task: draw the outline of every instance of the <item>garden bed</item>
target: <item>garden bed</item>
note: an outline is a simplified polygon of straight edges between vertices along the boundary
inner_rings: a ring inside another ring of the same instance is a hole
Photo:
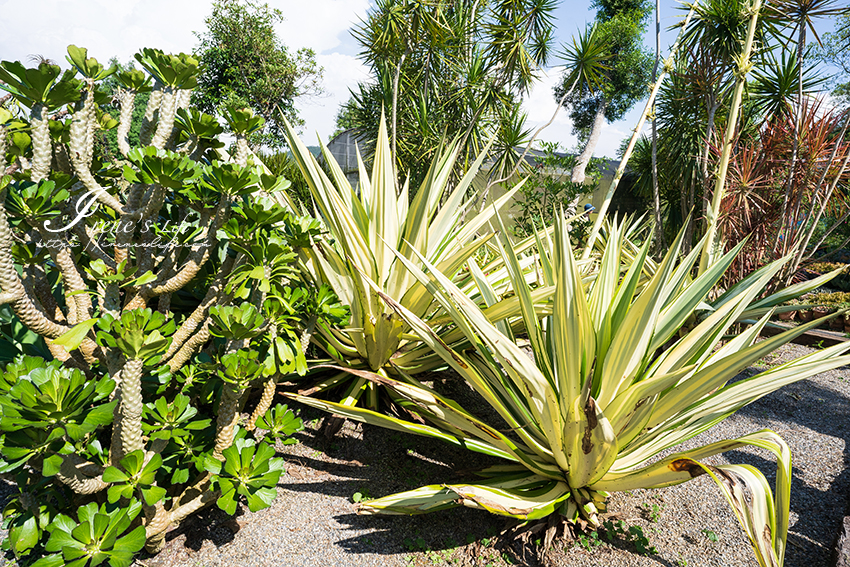
[[[212,508],[170,534],[164,551],[156,556],[139,558],[136,567],[192,567],[322,565],[357,566],[458,565],[496,566],[517,564],[524,550],[497,535],[506,524],[502,519],[476,510],[462,509],[415,517],[356,516],[353,498],[379,496],[425,484],[470,478],[469,470],[486,465],[491,459],[425,439],[347,423],[338,437],[327,441],[318,432],[320,414],[302,408],[307,426],[295,445],[277,446],[288,465],[278,487],[279,496],[271,507],[255,514],[245,513],[233,519]],[[844,515],[850,478],[845,468],[850,437],[850,368],[841,368],[789,386],[758,401],[686,445],[693,446],[770,427],[783,436],[792,449],[794,465],[787,567],[827,566]],[[635,536],[614,535],[610,542],[603,532],[577,542],[558,542],[550,559],[555,566],[756,566],[752,551],[725,501],[709,478],[702,477],[686,484],[657,491],[636,491],[612,496],[609,510],[633,532],[640,530],[654,553],[639,555]],[[771,479],[775,473],[774,463],[756,450],[739,450],[727,454],[728,461],[753,464]],[[806,346],[786,345],[768,361],[774,363],[809,352]],[[441,385],[455,395],[465,386],[450,380]],[[741,375],[752,375],[764,367],[755,366]],[[534,565],[529,549],[524,557]]]

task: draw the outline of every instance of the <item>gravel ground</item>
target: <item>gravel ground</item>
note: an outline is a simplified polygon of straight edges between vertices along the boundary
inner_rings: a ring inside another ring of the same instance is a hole
[[[348,423],[337,438],[327,440],[318,433],[320,413],[300,408],[308,428],[295,436],[300,443],[278,447],[288,466],[278,488],[279,497],[270,508],[254,514],[246,512],[232,519],[216,509],[209,509],[170,534],[165,549],[156,556],[139,558],[134,567],[399,566],[460,565],[494,567],[536,561],[522,546],[497,535],[507,526],[502,519],[477,510],[461,509],[415,517],[356,516],[353,511],[353,495],[376,497],[428,484],[468,479],[472,470],[491,464],[494,460],[431,440]],[[844,513],[850,480],[845,468],[850,421],[850,369],[843,368],[785,388],[754,403],[686,445],[690,447],[771,427],[790,444],[794,461],[789,542],[785,565],[789,567],[816,567],[828,565],[833,544]],[[628,529],[642,532],[646,546],[655,548],[645,555],[639,553],[635,538],[617,534],[609,540],[601,531],[597,540],[557,542],[548,560],[555,567],[724,566],[757,566],[752,551],[723,497],[709,478],[702,476],[688,483],[660,490],[613,494],[608,509]],[[776,469],[771,455],[748,449],[730,452],[712,462],[750,463],[772,478]],[[810,352],[806,347],[787,345],[766,362],[774,363]],[[466,404],[465,385],[448,379],[439,386]],[[761,370],[754,366],[743,374],[751,375]]]

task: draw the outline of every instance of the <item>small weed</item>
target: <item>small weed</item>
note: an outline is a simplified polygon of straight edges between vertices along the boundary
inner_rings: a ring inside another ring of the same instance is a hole
[[[709,529],[702,529],[701,531],[706,537],[709,541],[713,542],[717,542],[718,538],[717,534],[713,531]]]
[[[598,532],[594,530],[587,534],[579,534],[578,539],[574,544],[585,549],[586,551],[590,552],[604,543],[599,538]]]
[[[687,560],[684,559],[680,553],[676,564],[680,567],[686,567],[688,564]]]
[[[664,509],[664,505],[659,505],[655,503],[651,504],[643,503],[642,506],[650,522],[655,523],[659,521],[661,513]]]
[[[361,491],[355,492],[352,496],[352,500],[354,503],[358,503],[373,499],[367,489],[362,489]]]
[[[651,545],[640,526],[629,526],[622,520],[615,522],[607,520],[602,523],[606,538],[609,542],[613,542],[615,538],[633,542],[638,553],[645,555],[653,554],[657,554],[657,549]],[[591,535],[596,534],[593,531]]]
[[[423,552],[428,549],[426,541],[422,537],[418,537],[415,539],[407,537],[403,540],[403,544],[408,551],[415,552]]]
[[[637,552],[642,555],[657,554],[657,549],[653,546],[650,543],[646,536],[644,535],[643,530],[640,526],[629,526],[629,532],[633,539]]]

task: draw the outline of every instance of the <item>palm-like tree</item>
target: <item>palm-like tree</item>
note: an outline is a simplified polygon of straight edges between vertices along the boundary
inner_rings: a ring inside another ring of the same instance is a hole
[[[462,148],[459,168],[480,151],[494,131],[500,136],[494,147],[501,148],[508,156],[496,155],[503,165],[515,163],[514,146],[525,141],[522,113],[504,112],[526,93],[540,69],[548,60],[551,46],[553,0],[506,0],[484,3],[477,0],[435,0],[427,3],[410,0],[381,0],[353,34],[362,47],[361,56],[372,69],[373,81],[360,87],[348,104],[355,124],[368,142],[376,139],[380,107],[384,105],[390,115],[391,148],[396,164],[404,171],[410,172],[414,186],[425,173],[417,168],[428,161],[422,153],[438,146],[441,138],[459,136]]]
[[[804,78],[804,68],[803,61],[806,50],[807,31],[811,31],[820,44],[820,39],[814,26],[814,19],[835,15],[841,12],[842,8],[837,7],[837,0],[779,0],[773,8],[778,18],[787,23],[788,32],[786,37],[791,38],[796,34],[797,92],[794,126],[794,143],[790,163],[789,173],[785,183],[782,213],[782,228],[789,226],[792,188],[794,181],[794,173],[799,147],[799,135],[803,116]],[[784,253],[788,251],[788,238],[780,246]]]

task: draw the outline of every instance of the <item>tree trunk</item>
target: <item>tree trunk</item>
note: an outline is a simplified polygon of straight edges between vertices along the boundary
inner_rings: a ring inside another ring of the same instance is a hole
[[[652,164],[653,202],[655,226],[654,235],[654,245],[657,252],[659,252],[666,248],[662,226],[657,165],[657,125],[655,109],[653,109],[652,130],[652,141],[651,156]],[[656,34],[656,52],[653,73],[653,84],[656,82],[660,57],[660,0],[656,0],[655,12]]]
[[[401,69],[410,49],[408,49],[403,54],[397,64],[393,80],[392,107],[392,126],[391,139],[393,168],[395,172],[397,163],[397,115],[398,95],[400,75]]]
[[[702,175],[703,191],[701,198],[701,212],[703,220],[706,216],[710,197],[707,193],[709,186],[709,169],[708,164],[711,145],[711,141],[714,131],[714,125],[716,113],[723,97],[719,96],[719,93],[711,91],[708,98],[706,135],[702,153],[700,167]],[[693,207],[695,203],[692,199],[691,206]]]
[[[796,228],[791,221],[788,211],[791,193],[794,181],[794,176],[799,147],[799,138],[802,115],[803,86],[802,67],[806,38],[806,27],[805,22],[800,22],[800,29],[798,35],[797,57],[798,71],[798,88],[794,122],[793,127],[793,140],[792,153],[788,176],[785,183],[781,217],[780,234],[784,236],[781,241],[781,256],[787,255],[789,249],[790,231]]]
[[[580,155],[578,156],[576,164],[572,170],[571,175],[571,182],[576,183],[584,183],[586,175],[585,176],[586,169],[592,157],[599,140],[604,121],[604,115],[609,102],[603,99],[597,109],[588,139],[585,147]]]
[[[597,109],[587,142],[583,150],[577,159],[576,164],[573,168],[571,174],[571,183],[584,183],[586,176],[586,169],[592,157],[599,140],[604,122],[604,115],[608,105],[607,101],[604,98]],[[565,213],[568,219],[575,215],[578,202],[580,197],[578,196],[569,203]]]

